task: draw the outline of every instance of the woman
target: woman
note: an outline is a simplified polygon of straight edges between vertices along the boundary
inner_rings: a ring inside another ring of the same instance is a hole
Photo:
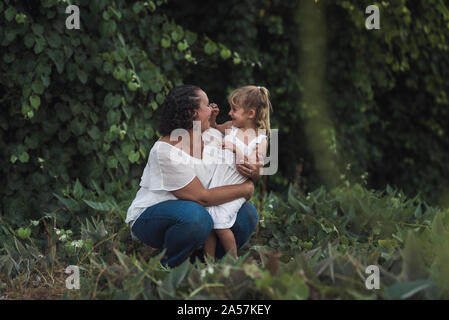
[[[154,145],[150,152],[147,164],[141,177],[140,188],[127,213],[126,223],[130,223],[132,236],[154,248],[167,249],[161,263],[172,268],[182,263],[193,251],[202,247],[213,226],[213,221],[204,207],[218,205],[243,197],[248,200],[254,192],[254,185],[251,179],[240,184],[207,189],[216,165],[208,161],[202,161],[206,146],[200,138],[195,141],[194,122],[198,124],[202,134],[210,125],[211,110],[207,94],[197,86],[183,85],[172,89],[164,102],[159,130],[162,136]],[[238,212],[235,224],[231,227],[236,239],[237,247],[241,247],[247,240],[257,225],[258,215],[253,205],[246,202]],[[259,172],[257,165],[244,164],[238,166],[239,172],[250,179],[258,178]],[[225,255],[222,245],[217,245],[216,258]],[[173,133],[178,133],[173,140]]]

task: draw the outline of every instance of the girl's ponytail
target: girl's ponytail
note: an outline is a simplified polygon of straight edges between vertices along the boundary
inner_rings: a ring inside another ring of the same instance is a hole
[[[269,91],[264,87],[258,87],[259,90],[263,96],[263,100],[264,104],[261,109],[260,112],[260,116],[259,120],[261,124],[266,131],[266,135],[269,136],[270,134],[270,111],[272,111],[272,106],[269,97]]]

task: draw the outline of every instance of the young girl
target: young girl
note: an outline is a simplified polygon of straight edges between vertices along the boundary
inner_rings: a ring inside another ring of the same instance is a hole
[[[212,139],[216,140],[224,150],[221,154],[221,161],[217,166],[208,188],[241,183],[248,179],[237,171],[235,163],[241,163],[246,156],[249,163],[254,164],[258,163],[263,165],[263,159],[266,154],[268,142],[265,134],[269,134],[270,127],[269,114],[271,106],[269,99],[269,92],[265,87],[245,86],[235,90],[229,95],[228,100],[231,108],[229,114],[232,120],[219,125],[214,122],[218,111],[217,105],[212,106],[211,127],[216,129],[210,129]],[[218,237],[226,252],[230,251],[235,258],[237,258],[237,247],[233,232],[229,229],[235,222],[237,213],[246,200],[241,198],[221,205],[206,208],[214,221],[214,229],[208,237],[204,247],[205,254],[214,257],[216,245],[216,237]]]

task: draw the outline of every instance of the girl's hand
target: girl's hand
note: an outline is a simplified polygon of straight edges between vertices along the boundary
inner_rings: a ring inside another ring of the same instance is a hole
[[[230,150],[235,153],[236,151],[235,143],[234,145],[232,142],[228,141],[223,141],[222,144],[222,149],[226,149]]]
[[[219,113],[219,109],[217,105],[218,104],[212,103],[208,106],[211,108],[211,115],[209,119],[210,126],[214,128],[216,128],[216,118]]]

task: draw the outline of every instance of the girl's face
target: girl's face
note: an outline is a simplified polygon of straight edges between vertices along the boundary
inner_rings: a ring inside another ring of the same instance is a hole
[[[201,132],[205,131],[206,130],[210,127],[209,119],[211,115],[211,109],[209,106],[209,100],[206,94],[203,90],[196,91],[198,98],[199,96],[200,100],[199,108],[195,110],[195,115],[194,119],[197,121],[201,121]]]
[[[254,117],[254,112],[255,111],[251,110],[248,112],[244,112],[246,111],[242,108],[238,106],[231,106],[231,108],[229,114],[232,120],[232,125],[238,128],[246,128],[253,121]]]

